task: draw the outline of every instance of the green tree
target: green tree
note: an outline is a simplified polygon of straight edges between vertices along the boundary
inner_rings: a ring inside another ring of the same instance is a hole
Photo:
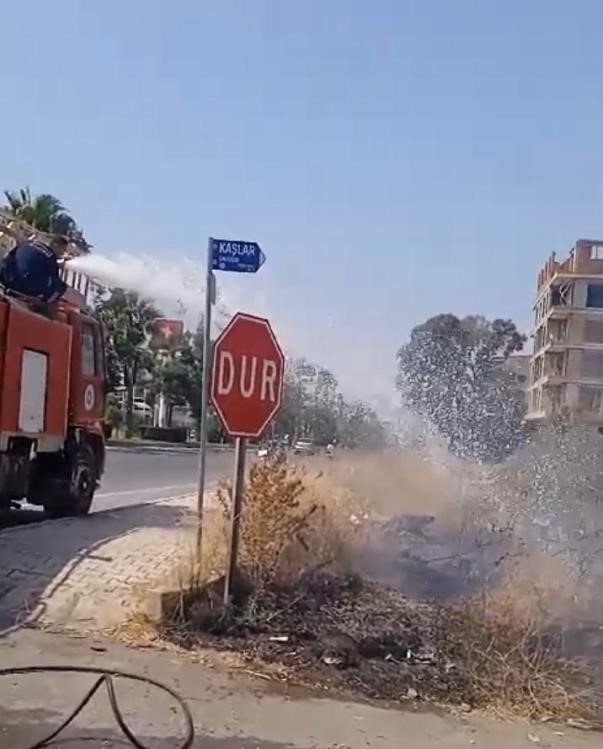
[[[110,425],[112,430],[119,430],[123,424],[123,413],[114,394],[110,394],[107,399],[106,403],[105,416],[106,422]]]
[[[170,349],[154,352],[154,363],[150,385],[150,390],[154,399],[161,395],[165,398],[168,412],[168,425],[171,421],[171,412],[174,406],[189,406],[194,397],[195,382],[200,389],[201,373],[192,342],[193,337],[189,332],[185,332],[178,340],[171,340]]]
[[[191,416],[197,425],[200,421],[202,392],[203,356],[203,324],[201,320],[195,332],[188,331],[178,340],[174,342],[170,351],[159,352],[156,356],[156,362],[152,376],[151,391],[156,398],[162,392],[168,403],[170,413],[173,406],[188,406]],[[210,441],[223,441],[226,436],[217,415],[210,409],[208,421],[208,437]]]
[[[121,386],[123,386],[122,371],[119,358],[115,349],[113,338],[107,334],[105,337],[105,367],[106,377],[105,388],[108,393],[113,393]]]
[[[361,401],[356,401],[349,404],[344,402],[340,408],[337,430],[341,444],[351,448],[360,448],[377,449],[384,446],[387,440],[386,431],[383,424],[372,407]]]
[[[105,388],[107,393],[114,393],[116,390],[124,385],[122,368],[114,344],[113,337],[105,324],[103,312],[104,304],[108,299],[110,293],[108,289],[97,284],[96,283],[94,297],[92,303],[94,313],[103,324],[104,342],[105,370],[106,377]]]
[[[282,406],[275,420],[274,429],[275,435],[281,437],[287,434],[294,440],[301,438],[308,438],[323,446],[335,441],[340,444],[352,447],[378,447],[383,445],[385,438],[385,431],[375,412],[365,404],[358,402],[349,404],[339,390],[338,383],[335,377],[328,369],[302,358],[291,360],[287,363],[284,386]]]
[[[68,234],[76,228],[75,222],[59,199],[50,194],[32,195],[31,190],[27,187],[16,191],[6,191],[5,195],[8,204],[5,209],[17,218],[22,220],[38,230],[48,233]]]
[[[398,351],[398,385],[405,404],[436,427],[456,454],[482,459],[498,458],[509,452],[522,441],[523,433],[524,394],[516,377],[501,366],[512,353],[522,350],[525,339],[512,321],[498,319],[491,322],[480,316],[472,316],[460,319],[450,314],[443,314],[429,319],[411,332],[410,341]]]
[[[52,194],[45,193],[33,196],[28,186],[14,191],[4,191],[7,202],[3,209],[10,214],[42,232],[50,234],[57,234],[65,236],[82,249],[89,249],[89,246],[81,230],[62,202]]]
[[[155,395],[162,393],[170,405],[188,405],[192,416],[197,422],[200,418],[201,404],[201,391],[203,360],[203,336],[202,323],[194,333],[186,331],[180,339],[172,342],[171,350],[158,352],[155,356],[156,360],[153,376],[152,390]]]
[[[183,369],[182,384],[183,393],[195,422],[199,422],[201,414],[202,388],[203,363],[204,359],[204,344],[203,321],[200,321],[196,330],[192,333],[187,333],[187,341],[180,354],[180,364]]]
[[[104,324],[108,340],[108,346],[113,350],[116,373],[126,389],[126,427],[130,433],[134,423],[133,412],[134,390],[143,375],[153,370],[154,360],[148,346],[153,323],[161,314],[150,300],[141,297],[134,292],[119,288],[115,288],[97,300],[96,313]]]

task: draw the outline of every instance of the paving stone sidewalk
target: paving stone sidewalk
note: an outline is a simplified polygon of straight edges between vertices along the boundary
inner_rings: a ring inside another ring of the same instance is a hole
[[[26,624],[52,629],[66,629],[89,632],[105,629],[119,623],[151,587],[169,579],[182,560],[191,559],[194,547],[196,496],[181,496],[152,503],[96,513],[87,517],[47,521],[0,531],[0,632]]]

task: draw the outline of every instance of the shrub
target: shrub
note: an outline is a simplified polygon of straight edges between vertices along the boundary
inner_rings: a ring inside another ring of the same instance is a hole
[[[333,506],[327,507],[315,486],[315,482],[309,479],[302,469],[288,463],[285,457],[278,456],[270,460],[254,464],[250,470],[244,493],[240,523],[239,563],[255,586],[271,584],[291,584],[310,572],[331,565],[340,565],[344,562],[346,544],[344,524]],[[230,525],[231,500],[230,485],[224,482],[218,491],[217,498],[223,513],[223,532],[227,533]]]

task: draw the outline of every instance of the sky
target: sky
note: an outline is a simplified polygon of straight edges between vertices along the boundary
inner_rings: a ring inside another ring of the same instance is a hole
[[[258,241],[269,260],[256,276],[217,279],[226,306],[269,316],[286,350],[331,367],[347,392],[366,397],[391,395],[396,353],[414,325],[442,312],[513,318],[522,329],[529,330],[536,271],[552,251],[566,252],[578,237],[603,237],[603,4],[597,1],[383,0],[254,0],[106,1],[95,3],[56,0],[9,4],[2,12],[1,137],[0,188],[29,185],[34,192],[52,192],[63,200],[98,251],[156,257],[160,268],[203,266],[207,236]]]

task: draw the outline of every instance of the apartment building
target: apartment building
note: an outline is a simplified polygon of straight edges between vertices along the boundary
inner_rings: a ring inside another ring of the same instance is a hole
[[[504,360],[503,366],[505,370],[513,374],[516,378],[519,385],[527,390],[529,386],[529,380],[530,366],[532,358],[531,354],[522,354],[514,354]]]
[[[527,418],[532,421],[546,423],[557,417],[567,418],[570,422],[603,426],[603,240],[579,239],[565,260],[558,260],[553,253],[538,275],[536,300],[534,306],[535,323],[533,338],[533,352],[530,363]]]

